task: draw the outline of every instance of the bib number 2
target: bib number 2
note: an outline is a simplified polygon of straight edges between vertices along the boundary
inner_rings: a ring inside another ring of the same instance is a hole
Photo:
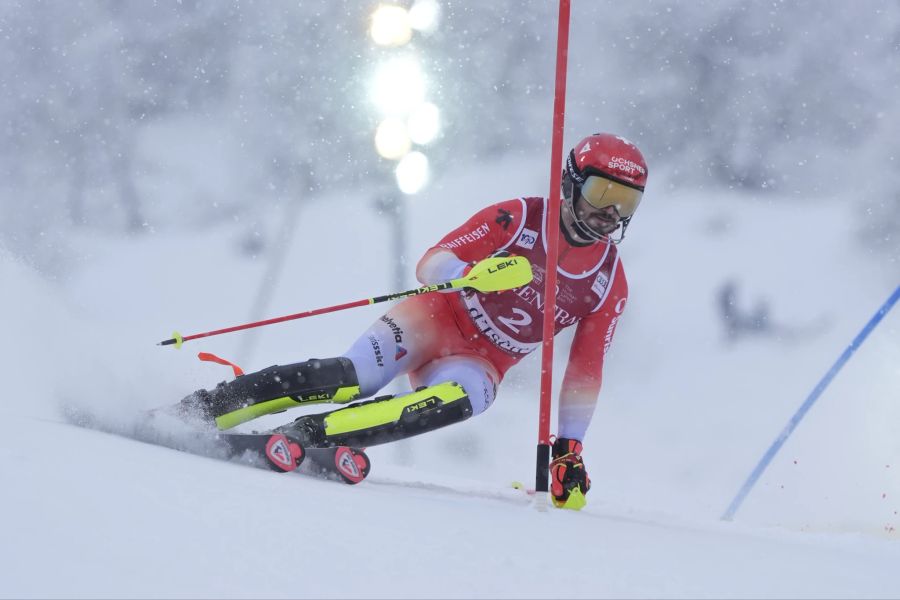
[[[533,320],[531,316],[524,310],[517,308],[511,308],[512,311],[516,317],[507,317],[501,316],[497,317],[500,322],[516,333],[520,333],[520,328],[531,324]]]

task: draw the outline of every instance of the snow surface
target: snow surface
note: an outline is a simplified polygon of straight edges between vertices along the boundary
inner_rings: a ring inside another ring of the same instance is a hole
[[[68,425],[59,408],[71,404],[126,426],[138,410],[165,404],[231,376],[227,369],[195,360],[201,349],[234,359],[247,370],[341,353],[383,307],[364,308],[191,343],[181,351],[154,346],[175,328],[186,334],[395,291],[388,221],[365,199],[338,194],[301,207],[280,276],[271,267],[277,248],[262,246],[255,255],[240,252],[242,241],[277,237],[283,215],[275,213],[185,235],[156,233],[134,240],[85,236],[74,253],[79,267],[67,281],[48,282],[10,255],[0,253],[0,324],[5,391],[0,410],[0,508],[0,597],[897,597],[900,517],[900,403],[900,310],[894,310],[844,368],[773,462],[731,524],[718,519],[756,462],[806,396],[897,284],[898,268],[854,239],[854,216],[840,199],[757,197],[725,191],[679,189],[659,173],[622,246],[632,297],[610,354],[601,400],[584,447],[593,487],[583,512],[535,510],[529,497],[509,487],[513,479],[532,483],[537,424],[537,355],[512,370],[491,410],[474,420],[400,444],[370,448],[374,470],[367,481],[355,487],[220,462]],[[478,207],[510,196],[546,194],[543,161],[535,156],[443,174],[423,197],[409,200],[408,273],[423,250]],[[738,278],[742,303],[767,298],[780,332],[726,343],[714,300],[718,287],[729,277]],[[251,314],[261,284],[265,286],[264,314]],[[511,169],[525,175],[512,182],[492,175]],[[263,418],[263,425],[280,423],[294,414]],[[565,334],[557,352],[557,366],[565,362]]]

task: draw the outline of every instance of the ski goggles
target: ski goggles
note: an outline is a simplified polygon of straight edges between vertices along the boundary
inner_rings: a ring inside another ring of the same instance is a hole
[[[599,209],[614,206],[619,214],[620,218],[628,218],[634,214],[642,197],[642,191],[628,186],[608,178],[596,175],[589,175],[581,187],[581,194],[592,207]]]

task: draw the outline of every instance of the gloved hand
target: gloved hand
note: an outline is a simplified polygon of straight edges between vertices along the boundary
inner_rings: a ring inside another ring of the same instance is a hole
[[[550,490],[554,507],[568,509],[579,510],[586,505],[585,494],[590,490],[590,481],[581,455],[582,443],[577,440],[565,438],[556,438],[552,448],[552,460],[550,464]]]

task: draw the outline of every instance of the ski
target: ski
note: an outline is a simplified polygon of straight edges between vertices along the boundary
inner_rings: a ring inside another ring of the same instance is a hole
[[[138,421],[127,424],[110,422],[70,405],[64,408],[64,416],[69,423],[200,456],[229,461],[282,473],[297,471],[302,474],[356,485],[368,476],[372,464],[364,450],[345,446],[326,448],[307,448],[289,434],[270,431],[246,433],[240,432],[221,432],[200,427],[178,419],[167,419],[161,411],[151,411]]]
[[[329,479],[338,480],[348,484],[357,484],[364,480],[370,471],[371,463],[363,450],[344,446],[328,448],[304,448],[301,443],[288,434],[271,432],[253,433],[231,433],[213,432],[201,434],[207,436],[209,440],[208,446],[221,448],[230,460],[236,458],[253,466],[261,465],[277,472],[288,472],[296,470],[302,473]]]
[[[307,453],[299,442],[283,434],[275,434],[209,433],[203,433],[207,442],[197,446],[206,448],[213,457],[220,454],[226,459],[237,459],[252,466],[263,466],[277,472],[289,472],[295,470],[304,462]]]
[[[370,460],[364,450],[345,446],[329,448],[306,448],[308,461],[301,465],[300,472],[328,479],[335,479],[351,485],[358,484],[368,476],[371,466]]]

